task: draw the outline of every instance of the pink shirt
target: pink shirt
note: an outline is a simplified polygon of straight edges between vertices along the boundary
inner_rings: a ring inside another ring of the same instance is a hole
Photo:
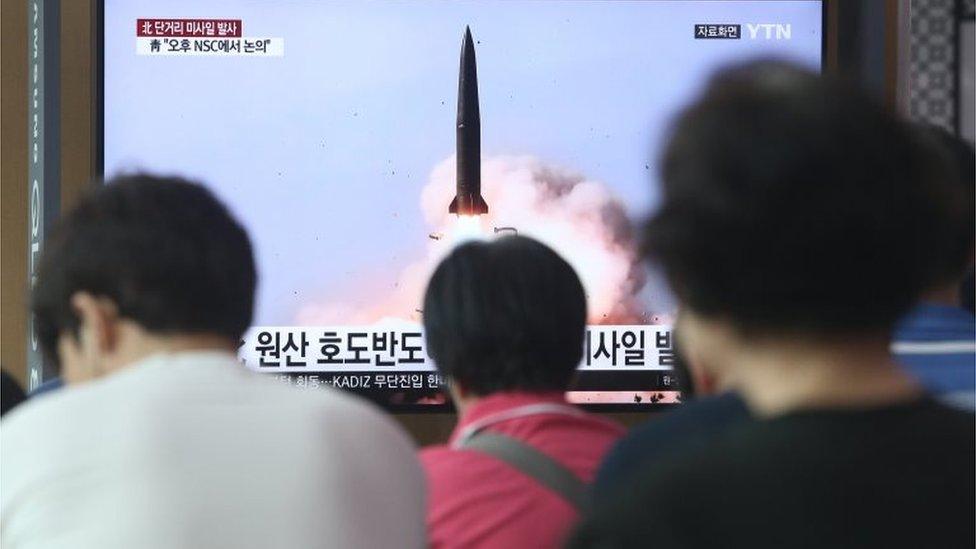
[[[578,517],[576,510],[559,496],[503,462],[475,450],[454,449],[450,446],[466,426],[503,411],[537,403],[565,403],[563,393],[512,393],[492,394],[475,403],[460,420],[447,444],[422,449],[420,458],[427,475],[428,493],[427,524],[431,547],[539,548],[560,546]],[[589,414],[571,415],[551,412],[506,420],[491,424],[485,430],[514,437],[557,460],[586,482],[591,482],[604,455],[613,443],[624,434],[624,428],[614,422]]]

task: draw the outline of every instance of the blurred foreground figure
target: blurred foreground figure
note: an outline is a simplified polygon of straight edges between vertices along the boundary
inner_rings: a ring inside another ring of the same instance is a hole
[[[41,547],[110,548],[423,547],[423,477],[410,443],[390,421],[365,403],[337,391],[299,392],[245,370],[236,359],[234,349],[251,320],[256,276],[251,244],[244,230],[205,188],[182,180],[141,175],[118,179],[95,191],[66,216],[47,245],[32,299],[41,345],[48,359],[56,362],[69,386],[21,406],[4,419],[0,444],[2,492],[0,496],[0,543],[4,548]]]
[[[974,547],[974,417],[940,405],[891,359],[889,344],[893,326],[927,288],[948,229],[944,221],[945,163],[917,141],[909,128],[871,100],[839,84],[784,64],[762,63],[730,68],[715,76],[702,96],[678,117],[661,160],[663,203],[646,228],[648,255],[663,268],[683,308],[677,329],[683,347],[730,389],[739,392],[754,417],[714,437],[707,446],[678,453],[647,467],[590,517],[570,547],[718,548],[722,547]]]
[[[469,243],[456,248],[436,269],[427,288],[423,316],[428,352],[440,371],[450,380],[452,397],[460,418],[447,446],[428,447],[420,454],[427,473],[430,500],[427,518],[432,547],[539,548],[561,545],[588,499],[587,488],[605,451],[624,433],[621,426],[588,414],[566,402],[564,397],[582,357],[587,303],[581,282],[570,265],[548,247],[527,237],[507,236],[490,243]]]
[[[945,219],[951,228],[943,248],[945,253],[934,266],[934,280],[922,296],[922,300],[897,326],[892,347],[898,362],[906,367],[930,392],[944,403],[970,411],[976,409],[976,317],[963,306],[962,290],[967,278],[972,276],[976,251],[976,156],[971,144],[938,128],[920,128],[921,137],[945,157],[950,173]]]

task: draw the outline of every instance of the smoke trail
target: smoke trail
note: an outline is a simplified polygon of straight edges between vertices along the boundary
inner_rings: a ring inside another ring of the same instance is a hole
[[[603,184],[569,171],[550,166],[531,156],[499,156],[482,160],[482,193],[490,207],[489,213],[479,218],[482,235],[492,237],[496,228],[511,227],[552,247],[576,269],[587,292],[590,324],[644,324],[642,307],[638,295],[645,282],[644,271],[636,258],[634,236],[623,206]],[[455,190],[455,161],[452,156],[435,166],[421,195],[421,209],[433,235],[440,240],[430,240],[425,258],[409,264],[399,275],[396,286],[385,294],[373,296],[364,303],[353,305],[340,303],[308,304],[298,312],[298,324],[369,324],[385,320],[419,321],[422,296],[427,280],[439,261],[458,242],[471,237],[458,218],[446,212]]]

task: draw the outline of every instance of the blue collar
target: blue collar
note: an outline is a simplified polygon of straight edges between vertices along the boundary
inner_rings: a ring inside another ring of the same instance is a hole
[[[928,303],[921,303],[903,317],[894,330],[893,339],[899,341],[971,340],[976,338],[976,317],[968,311],[959,307]]]

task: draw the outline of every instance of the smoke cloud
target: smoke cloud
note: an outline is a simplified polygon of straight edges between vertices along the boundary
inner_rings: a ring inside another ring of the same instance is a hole
[[[548,165],[531,156],[499,156],[482,160],[482,193],[490,208],[489,213],[474,219],[459,218],[447,212],[447,206],[455,195],[455,160],[452,156],[436,165],[422,191],[420,205],[431,235],[425,257],[413,262],[400,272],[394,287],[348,303],[308,303],[297,312],[297,323],[307,325],[370,324],[382,322],[419,322],[424,289],[431,273],[438,263],[457,243],[472,238],[492,238],[498,229],[513,228],[520,234],[535,238],[552,247],[576,269],[587,292],[590,324],[646,324],[638,295],[645,282],[645,275],[635,252],[635,239],[622,203],[612,195],[606,185],[573,172]]]

